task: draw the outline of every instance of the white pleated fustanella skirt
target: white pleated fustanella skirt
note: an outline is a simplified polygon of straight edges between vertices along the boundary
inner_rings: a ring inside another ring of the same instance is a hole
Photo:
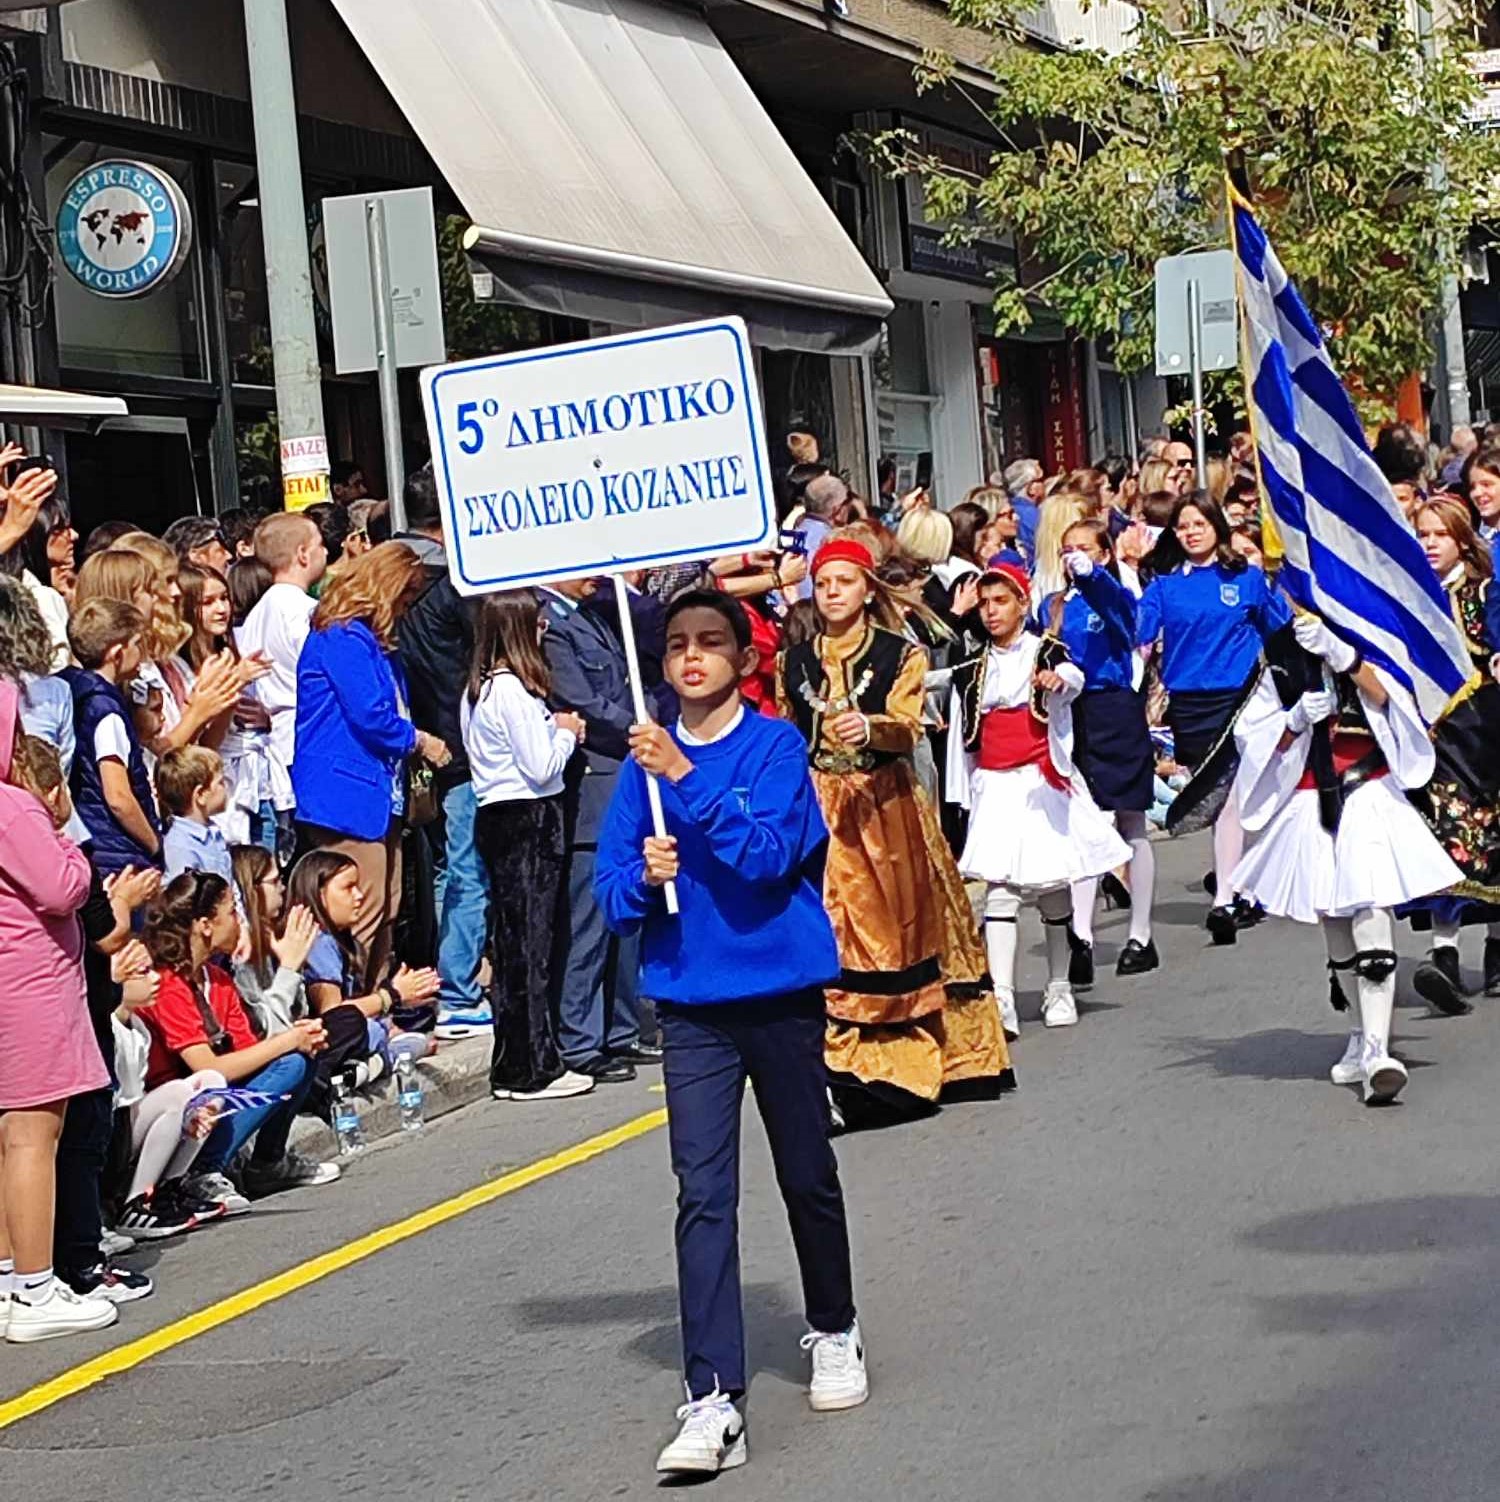
[[[1383,777],[1360,784],[1345,799],[1337,831],[1332,834],[1321,824],[1317,791],[1298,789],[1254,842],[1232,875],[1234,888],[1263,906],[1272,915],[1311,924],[1326,916],[1349,917],[1363,909],[1395,907],[1445,890],[1462,879],[1462,873],[1443,850],[1393,778]]]
[[[1046,890],[1110,872],[1128,862],[1131,851],[1086,790],[1058,788],[1046,779],[1039,767],[1029,765],[1006,771],[976,770],[971,782],[971,812],[967,840],[958,867],[965,878],[1030,890]]]

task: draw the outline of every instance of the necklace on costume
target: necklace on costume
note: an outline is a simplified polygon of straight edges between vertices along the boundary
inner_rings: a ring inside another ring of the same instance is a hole
[[[804,676],[798,691],[800,695],[816,713],[825,717],[831,714],[841,714],[856,707],[859,701],[874,680],[874,667],[866,668],[850,689],[842,695],[825,698],[814,689],[809,678]],[[859,650],[863,650],[864,643],[862,639]],[[859,651],[851,655],[857,659]],[[821,651],[818,655],[821,662]]]

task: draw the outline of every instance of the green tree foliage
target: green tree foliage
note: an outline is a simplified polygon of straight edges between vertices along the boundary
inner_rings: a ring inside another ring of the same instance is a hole
[[[1486,214],[1492,184],[1500,180],[1500,137],[1463,124],[1478,87],[1462,56],[1475,45],[1455,23],[1437,24],[1430,56],[1405,0],[1220,0],[1214,18],[1179,4],[1142,0],[1129,48],[1116,58],[1082,48],[1048,52],[1027,39],[1019,0],[947,0],[952,18],[991,34],[995,97],[977,103],[993,124],[997,146],[986,178],[964,178],[918,152],[914,137],[897,130],[869,142],[876,161],[889,173],[920,172],[931,207],[954,222],[953,238],[1003,228],[1016,234],[1036,272],[1022,288],[998,288],[994,305],[998,332],[1025,329],[1039,304],[1082,335],[1111,337],[1121,365],[1138,370],[1152,361],[1152,268],[1160,256],[1226,244],[1225,163],[1240,165],[1271,241],[1327,330],[1336,361],[1378,402],[1431,357],[1431,323],[1445,272],[1456,272],[1463,233]],[[931,53],[917,71],[920,88],[957,87],[951,58]]]

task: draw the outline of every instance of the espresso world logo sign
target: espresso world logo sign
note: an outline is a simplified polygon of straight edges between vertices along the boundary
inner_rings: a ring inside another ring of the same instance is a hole
[[[71,276],[95,294],[112,298],[138,298],[169,282],[182,269],[191,248],[191,212],[181,188],[171,177],[140,161],[119,159],[96,162],[77,175],[67,188],[56,217],[58,251]]]

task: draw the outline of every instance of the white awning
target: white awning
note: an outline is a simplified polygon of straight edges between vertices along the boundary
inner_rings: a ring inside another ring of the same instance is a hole
[[[702,17],[669,4],[635,0],[333,0],[348,26],[474,221],[467,245],[496,277],[498,295],[546,310],[636,326],[738,311],[761,342],[772,346],[847,351],[870,344],[892,302]]]
[[[21,385],[0,384],[0,423],[89,431],[108,418],[128,416],[127,404],[122,398],[78,393]]]

